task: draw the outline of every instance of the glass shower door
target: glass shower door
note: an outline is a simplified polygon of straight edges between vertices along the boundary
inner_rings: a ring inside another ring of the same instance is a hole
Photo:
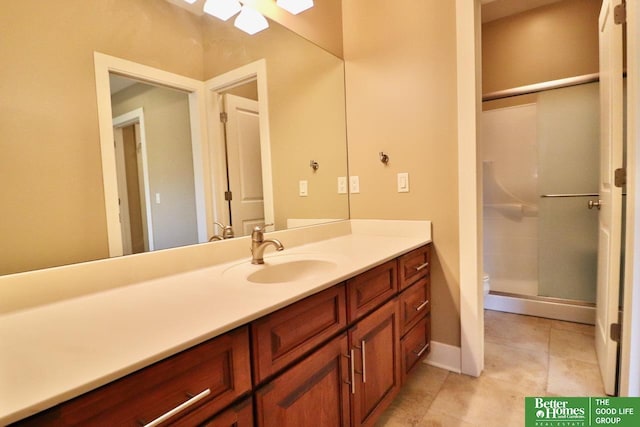
[[[594,303],[596,290],[598,209],[588,210],[588,201],[598,199],[599,151],[599,103],[598,82],[576,86],[546,91],[538,94],[538,115],[537,119],[538,141],[538,186],[540,194],[539,207],[539,296],[558,298]]]

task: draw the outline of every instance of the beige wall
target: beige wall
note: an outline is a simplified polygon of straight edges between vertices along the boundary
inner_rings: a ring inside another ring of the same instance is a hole
[[[293,15],[285,11],[277,6],[275,0],[253,0],[257,4],[257,9],[261,11],[268,17],[306,38],[326,50],[341,58],[343,57],[342,11],[342,0],[315,0],[313,8],[307,10],[297,15]]]
[[[433,339],[451,345],[460,346],[458,201],[457,178],[456,44],[455,2],[436,0],[399,0],[392,2],[384,0],[345,0],[343,4],[344,46],[346,69],[347,105],[350,174],[360,177],[360,194],[351,195],[351,218],[427,219],[433,222],[434,259],[432,273],[433,305]],[[396,176],[397,172],[408,172],[410,176],[410,193],[396,193]],[[378,151],[385,151],[390,157],[389,166],[384,166],[378,159]]]
[[[337,177],[347,175],[346,149],[345,145],[346,137],[344,109],[344,62],[280,26],[275,26],[253,36],[244,35],[232,26],[214,18],[204,17],[205,77],[208,79],[260,58],[266,58],[267,71],[270,130],[276,229],[286,229],[286,220],[292,218],[349,218],[348,195],[337,193]],[[300,180],[308,180],[308,197],[300,197],[298,184]],[[319,162],[321,168],[314,174],[309,165],[311,159]]]
[[[486,23],[482,27],[483,94],[525,85],[598,72],[598,17],[601,0],[565,0],[513,16]]]
[[[149,0],[95,0],[89,1],[64,0],[53,2],[25,0],[17,2],[1,2],[0,84],[2,95],[0,99],[0,180],[0,198],[3,208],[0,232],[4,244],[0,245],[0,274],[106,257],[108,252],[99,142],[93,51],[97,51],[195,78],[202,78],[203,63],[200,24],[195,17],[163,1]]]
[[[189,98],[186,93],[166,88],[142,84],[137,84],[123,90],[112,96],[112,104],[113,118],[141,107],[144,111],[144,128],[146,139],[146,149],[148,160],[149,187],[151,198],[151,206],[152,226],[155,250],[198,243],[194,176],[189,107]],[[160,203],[156,203],[155,194],[160,194]]]

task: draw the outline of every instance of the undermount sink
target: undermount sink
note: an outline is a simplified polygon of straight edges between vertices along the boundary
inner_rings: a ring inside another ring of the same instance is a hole
[[[223,275],[246,280],[253,283],[265,284],[284,283],[304,280],[322,275],[336,268],[338,264],[330,260],[322,259],[309,259],[286,256],[275,256],[265,259],[265,264],[260,265],[244,264],[238,264],[226,270]]]

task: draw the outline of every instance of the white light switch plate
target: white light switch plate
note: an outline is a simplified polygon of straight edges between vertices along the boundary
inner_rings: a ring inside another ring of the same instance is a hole
[[[346,194],[347,192],[347,178],[345,177],[338,177],[338,194]]]
[[[350,193],[355,194],[360,192],[359,185],[359,176],[351,176],[349,177],[350,181]]]
[[[299,196],[304,196],[302,197],[308,196],[308,181],[304,180],[300,180],[302,181],[299,181]]]
[[[407,173],[398,173],[397,176],[397,191],[400,192],[409,192],[409,174]]]

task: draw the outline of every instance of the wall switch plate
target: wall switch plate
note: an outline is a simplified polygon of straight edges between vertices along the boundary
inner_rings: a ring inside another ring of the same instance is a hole
[[[347,178],[345,177],[338,177],[338,194],[346,194],[347,192]]]
[[[398,173],[397,176],[397,191],[400,192],[409,192],[409,174],[407,173]]]
[[[155,193],[155,202],[156,204],[160,204],[160,193]]]
[[[359,185],[359,176],[351,176],[349,177],[350,183],[350,193],[355,194],[360,192]]]
[[[304,180],[300,180],[302,181],[299,181],[299,196],[304,196],[302,197],[308,196],[308,181]]]

